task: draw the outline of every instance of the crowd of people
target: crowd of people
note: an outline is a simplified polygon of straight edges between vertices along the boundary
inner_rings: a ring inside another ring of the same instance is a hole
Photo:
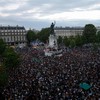
[[[39,50],[31,48],[27,48],[20,51],[21,63],[19,67],[15,69],[13,69],[8,73],[10,73],[9,78],[8,84],[4,89],[2,94],[5,96],[5,100],[99,100],[100,98],[100,51],[95,51],[95,53],[92,49],[82,48],[78,48],[67,50],[63,52],[62,56],[57,57],[57,56],[48,57],[44,56],[43,50],[39,49]],[[84,82],[90,85],[92,87],[87,90],[85,90],[78,85],[81,83],[82,83]],[[34,57],[34,61],[33,59]]]

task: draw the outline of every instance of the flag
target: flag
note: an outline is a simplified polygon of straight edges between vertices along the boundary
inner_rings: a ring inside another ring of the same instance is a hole
[[[85,83],[80,83],[79,86],[85,90],[87,90],[91,88],[92,87],[88,84],[84,82]]]

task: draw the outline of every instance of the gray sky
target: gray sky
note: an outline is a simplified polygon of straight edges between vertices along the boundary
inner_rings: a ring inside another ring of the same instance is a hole
[[[39,29],[46,27],[49,27],[53,21],[56,21],[56,26],[64,26],[62,27],[69,26],[83,26],[86,24],[91,23],[95,25],[96,26],[100,26],[100,0],[0,0],[0,25],[12,25],[17,26],[15,25],[25,26],[26,29],[30,28]]]

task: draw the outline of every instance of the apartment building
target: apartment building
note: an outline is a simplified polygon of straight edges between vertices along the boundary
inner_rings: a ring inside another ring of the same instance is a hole
[[[61,27],[55,27],[54,31],[57,37],[59,36],[64,37],[65,36],[70,37],[71,36],[82,35],[83,33],[84,27],[63,27],[65,28]],[[97,28],[97,32],[100,31],[100,27],[95,27]]]
[[[22,26],[0,26],[0,38],[1,38],[9,45],[23,44],[26,44],[27,40],[26,42],[26,29]]]

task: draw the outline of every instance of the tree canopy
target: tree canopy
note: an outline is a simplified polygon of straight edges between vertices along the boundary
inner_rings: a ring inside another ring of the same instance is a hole
[[[96,27],[92,24],[88,24],[86,25],[85,25],[83,33],[84,37],[85,36],[87,44],[88,43],[92,43],[94,39],[94,38],[96,35],[96,31],[97,31]]]
[[[81,46],[82,44],[82,36],[78,35],[77,36],[76,34],[75,39],[76,46]]]
[[[8,75],[8,74],[5,69],[4,66],[0,65],[0,87],[5,85],[6,83],[7,85]]]
[[[14,67],[15,68],[19,65],[20,61],[19,56],[14,50],[14,49],[6,45],[6,42],[5,44],[1,38],[0,41],[0,88],[4,88],[2,87],[5,86],[7,84],[8,76],[9,75],[8,70],[11,70],[9,69]]]
[[[18,66],[20,62],[19,55],[17,53],[16,54],[12,48],[7,48],[5,51],[4,55],[5,59],[4,61],[6,62],[4,63],[6,67],[10,68],[8,67],[14,67]]]
[[[0,40],[0,54],[1,54],[5,51],[6,47],[6,43],[1,39]]]
[[[35,40],[36,40],[36,33],[33,31],[31,30],[30,29],[27,33],[26,37],[28,42],[29,43]]]
[[[37,34],[37,38],[41,41],[45,43],[47,42],[50,34],[50,28],[44,28]]]
[[[96,42],[99,43],[100,43],[100,31],[98,31],[96,37]]]
[[[59,36],[57,40],[58,44],[61,44],[63,40],[61,36]]]
[[[65,46],[69,46],[70,41],[69,40],[66,35],[63,40],[63,42]]]

